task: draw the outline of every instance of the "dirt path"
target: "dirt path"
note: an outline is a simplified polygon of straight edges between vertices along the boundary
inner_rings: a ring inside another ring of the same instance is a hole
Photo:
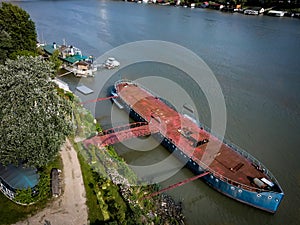
[[[24,221],[16,223],[15,225],[26,225],[24,224],[33,225],[83,225],[87,224],[88,214],[87,216],[86,195],[84,185],[79,162],[77,156],[77,154],[68,139],[62,149],[61,153],[63,164],[63,182],[64,180],[63,189],[63,194],[46,208],[32,217],[29,218]]]

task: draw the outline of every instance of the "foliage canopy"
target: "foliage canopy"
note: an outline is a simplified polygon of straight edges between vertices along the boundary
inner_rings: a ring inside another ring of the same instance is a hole
[[[53,72],[51,63],[43,61],[40,57],[27,57],[23,56],[15,60],[7,60],[5,65],[0,65],[0,159],[0,163],[5,164],[12,163],[16,165],[21,162],[31,166],[43,166],[53,159],[57,154],[62,143],[64,142],[66,135],[70,134],[72,128],[72,124],[70,119],[71,113],[71,106],[67,100],[58,95],[55,83],[52,82],[49,75]]]
[[[17,6],[10,3],[2,2],[0,9],[0,50],[1,54],[0,55],[0,62],[4,62],[7,57],[14,57],[10,54],[17,52],[21,54],[23,50],[31,52],[36,52],[36,44],[37,36],[34,22],[30,19],[30,15],[24,10]]]
[[[56,49],[50,57],[50,61],[52,62],[54,66],[54,70],[56,71],[60,71],[59,70],[62,64],[62,61],[59,59],[59,55],[60,53],[58,49]]]
[[[0,63],[4,63],[4,62],[10,53],[12,49],[12,40],[9,34],[5,31],[0,29]]]

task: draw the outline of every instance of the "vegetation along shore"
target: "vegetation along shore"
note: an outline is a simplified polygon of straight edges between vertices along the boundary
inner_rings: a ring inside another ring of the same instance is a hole
[[[70,168],[61,157],[66,153],[60,149],[72,148],[76,149],[82,174],[85,190],[89,224],[184,224],[184,217],[182,213],[182,205],[175,202],[169,195],[161,195],[151,198],[145,198],[145,196],[158,190],[158,185],[136,184],[136,176],[123,159],[119,157],[112,146],[99,149],[94,146],[84,146],[80,141],[89,136],[95,135],[101,130],[101,126],[97,124],[93,115],[79,104],[80,100],[70,92],[61,88],[55,83],[54,79],[61,64],[55,56],[46,60],[42,56],[41,50],[36,47],[37,36],[34,23],[27,12],[12,4],[3,2],[0,8],[0,109],[1,131],[0,140],[0,163],[3,169],[1,175],[1,189],[0,224],[12,224],[25,219],[29,221],[30,217],[35,215],[39,212],[53,212],[49,210],[43,210],[58,204],[61,210],[67,210],[59,203],[69,200],[63,200],[63,196],[67,190]],[[9,166],[23,170],[30,168],[37,174],[37,184],[29,185],[25,181],[24,188],[17,188],[11,184],[3,174],[12,173],[8,170]],[[63,171],[65,177],[58,179],[61,196],[53,197],[53,189],[54,179],[51,175],[53,170]],[[75,204],[74,209],[78,205],[71,201],[67,203]],[[55,214],[50,216],[55,220]],[[46,224],[52,222],[44,220]]]
[[[262,1],[254,0],[234,0],[228,1],[224,0],[214,1],[185,0],[184,0],[125,0],[125,1],[138,3],[157,4],[167,6],[177,6],[195,8],[202,8],[215,10],[219,10],[225,12],[235,12],[242,13],[246,15],[265,15],[281,17],[283,16],[290,17],[300,18],[300,2],[297,0],[283,0],[285,1],[275,0]]]

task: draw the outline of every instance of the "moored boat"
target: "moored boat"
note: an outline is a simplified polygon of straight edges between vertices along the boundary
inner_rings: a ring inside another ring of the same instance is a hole
[[[104,62],[103,67],[108,69],[112,69],[116,68],[120,66],[120,62],[118,61],[113,57],[110,57]]]
[[[267,15],[272,16],[279,17],[283,17],[285,14],[286,13],[288,12],[276,10],[271,10],[269,11],[268,11]]]
[[[111,91],[111,95],[115,98],[111,98],[111,101],[116,104],[116,106],[120,109],[124,109],[123,105],[117,100],[118,95],[117,94],[114,89],[112,90]]]
[[[51,55],[56,51],[60,52],[59,53],[59,57],[63,62],[62,68],[68,71],[68,72],[64,74],[72,73],[78,77],[84,77],[93,76],[95,71],[97,71],[97,67],[94,67],[93,62],[93,57],[91,56],[87,57],[89,56],[82,55],[82,54],[81,50],[71,45],[69,46],[65,45],[58,45],[54,42],[53,44],[49,45],[43,45],[42,47],[45,52],[50,55]]]
[[[167,104],[158,96],[137,83],[126,80],[120,80],[115,83],[114,87],[118,98],[118,102],[122,104],[132,118],[136,121],[146,122],[157,127],[159,131],[155,135],[168,150],[185,163],[185,166],[196,174],[200,174],[206,172],[210,173],[201,179],[212,187],[227,196],[244,203],[269,212],[275,213],[284,195],[283,191],[275,177],[271,173],[261,162],[245,151],[225,141],[223,141],[211,134],[210,130],[200,123],[188,116],[179,113]]]

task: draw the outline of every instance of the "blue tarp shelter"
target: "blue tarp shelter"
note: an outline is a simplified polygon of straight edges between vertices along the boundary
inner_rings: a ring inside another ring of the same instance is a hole
[[[14,190],[26,189],[35,187],[38,183],[39,179],[39,175],[36,168],[30,168],[24,167],[21,165],[17,167],[13,165],[4,166],[0,163],[0,178],[3,183],[4,180],[4,183]]]

